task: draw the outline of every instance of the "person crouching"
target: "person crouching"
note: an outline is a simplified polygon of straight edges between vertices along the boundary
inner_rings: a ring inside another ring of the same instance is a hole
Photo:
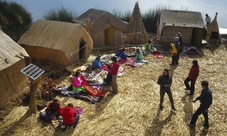
[[[74,129],[76,127],[79,120],[79,115],[78,115],[73,107],[73,104],[71,103],[69,103],[65,108],[63,112],[62,118],[63,116],[63,120],[62,124],[65,125],[65,128],[63,128],[63,132],[64,131],[66,130],[68,126],[73,126]]]

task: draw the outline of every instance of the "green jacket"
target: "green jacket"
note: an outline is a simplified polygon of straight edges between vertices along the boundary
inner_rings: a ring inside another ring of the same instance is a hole
[[[146,50],[150,50],[154,51],[153,45],[150,43],[151,44],[147,43],[146,42],[145,49]]]

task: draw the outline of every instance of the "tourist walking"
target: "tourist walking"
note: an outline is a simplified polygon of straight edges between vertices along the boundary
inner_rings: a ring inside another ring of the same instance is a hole
[[[192,62],[192,66],[188,75],[188,76],[184,81],[185,86],[186,86],[185,90],[190,90],[190,95],[193,95],[194,93],[195,87],[195,83],[197,79],[197,78],[199,75],[199,67],[198,62],[197,60],[193,60]],[[189,87],[189,83],[190,81],[191,85]]]
[[[204,124],[202,124],[203,127],[207,129],[209,128],[208,110],[208,109],[212,103],[212,93],[208,86],[208,82],[206,81],[202,81],[201,84],[202,88],[200,96],[196,98],[196,99],[192,101],[195,102],[198,100],[200,100],[200,104],[201,103],[199,107],[195,112],[192,117],[190,123],[187,125],[190,127],[194,127],[198,118],[199,115],[202,114],[203,114],[205,120]]]
[[[175,108],[173,99],[171,89],[172,80],[169,75],[169,71],[168,69],[164,69],[163,74],[159,76],[158,81],[159,86],[160,84],[160,101],[159,106],[160,110],[163,110],[164,107],[163,106],[164,96],[166,92],[168,96],[171,104],[171,108],[174,110],[176,110],[176,108]]]

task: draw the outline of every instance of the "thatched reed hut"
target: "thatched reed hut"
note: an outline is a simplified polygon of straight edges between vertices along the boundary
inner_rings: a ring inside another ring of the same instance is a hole
[[[94,9],[90,9],[88,10],[77,18],[73,20],[76,23],[82,24],[84,26],[86,25],[86,21],[88,17],[89,18],[91,22],[91,25],[90,34],[93,40],[94,44],[94,48],[111,48],[120,47],[122,43],[122,34],[127,33],[129,29],[129,27],[128,23],[123,21],[115,16],[108,12],[103,10]]]
[[[0,91],[1,95],[0,96],[0,109],[4,106],[10,101],[27,90],[24,88],[28,87],[28,83],[29,81],[26,75],[25,75],[20,71],[30,63],[30,58],[24,48],[23,48],[15,42],[7,35],[2,31],[0,29],[0,61],[1,65],[0,70]]]
[[[185,11],[173,10],[162,10],[160,13],[157,23],[157,38],[169,44],[169,42],[172,42],[177,33],[180,32],[183,36],[183,44],[186,45],[201,45],[202,40],[203,36],[203,30],[204,24],[202,16],[200,12]]]
[[[216,11],[216,14],[213,20],[212,21],[207,27],[206,35],[205,40],[212,43],[220,43],[221,41],[221,36],[219,32],[218,22],[217,21],[217,17],[218,13]]]
[[[133,44],[139,44],[146,43],[149,39],[149,35],[147,33],[143,23],[138,2],[136,2],[132,15],[130,19],[129,26],[130,24],[130,29],[128,34],[125,35],[127,35],[127,39],[126,43]]]
[[[69,23],[57,21],[41,20],[37,20],[26,33],[25,32],[19,40],[18,43],[25,48],[25,49],[31,57],[33,59],[35,59],[39,61],[43,60],[47,60],[53,63],[58,64],[62,66],[68,66],[77,62],[82,59],[84,59],[84,60],[88,58],[90,54],[90,52],[93,48],[93,42],[90,36],[84,28],[84,27],[78,24],[73,23]]]

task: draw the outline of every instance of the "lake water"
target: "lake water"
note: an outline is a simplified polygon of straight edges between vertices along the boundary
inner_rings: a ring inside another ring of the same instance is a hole
[[[218,12],[218,21],[219,27],[227,27],[227,1],[225,0],[170,0],[117,0],[5,0],[8,2],[16,2],[24,6],[32,15],[34,21],[38,19],[42,19],[42,18],[49,10],[54,9],[58,9],[62,7],[63,7],[78,14],[79,15],[81,14],[90,8],[94,8],[101,9],[109,11],[117,10],[118,11],[122,11],[123,13],[126,11],[132,11],[136,2],[138,1],[141,12],[142,14],[150,9],[155,9],[157,6],[166,7],[177,10],[181,10],[198,11],[202,13],[202,14],[204,18],[206,13],[210,15],[213,20],[214,17],[216,12]]]

